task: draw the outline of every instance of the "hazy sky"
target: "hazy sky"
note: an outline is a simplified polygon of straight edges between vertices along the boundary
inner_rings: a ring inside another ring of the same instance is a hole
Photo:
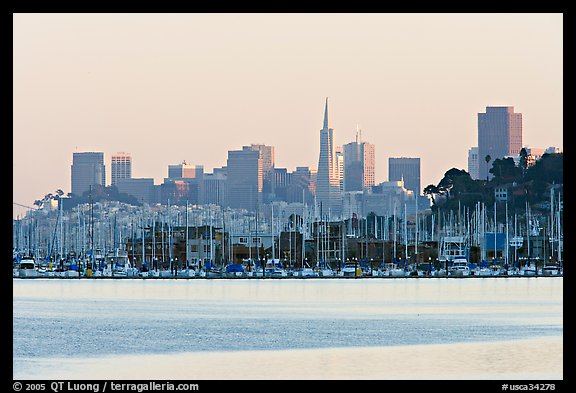
[[[445,171],[453,167],[467,170],[468,148],[477,145],[477,114],[489,106],[510,105],[523,115],[523,145],[536,147],[563,146],[563,15],[559,13],[380,14],[348,13],[195,14],[15,13],[13,17],[13,202],[33,206],[33,201],[60,188],[66,193],[71,191],[72,152],[104,151],[108,185],[110,181],[110,155],[122,151],[132,153],[133,177],[152,177],[158,185],[167,177],[168,165],[183,162],[204,165],[205,172],[226,165],[227,152],[255,142],[274,146],[276,166],[294,170],[296,166],[317,167],[325,98],[329,97],[329,113],[336,146],[353,141],[359,125],[363,140],[376,145],[376,182],[388,181],[388,157],[421,157],[421,188],[440,181]],[[24,210],[13,204],[14,217]]]

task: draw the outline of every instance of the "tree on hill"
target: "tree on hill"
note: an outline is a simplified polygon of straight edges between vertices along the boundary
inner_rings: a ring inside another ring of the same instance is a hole
[[[520,183],[522,174],[521,169],[516,166],[513,158],[507,157],[508,158],[496,159],[494,161],[492,167],[489,172],[494,176],[493,180],[495,185],[496,184],[510,183],[515,181]]]
[[[432,209],[435,210],[441,206],[448,209],[457,208],[459,204],[472,207],[477,201],[482,200],[484,187],[483,182],[472,179],[467,171],[453,168],[445,172],[444,176],[436,186],[432,185],[428,185],[424,190],[424,194],[431,197],[433,204]]]

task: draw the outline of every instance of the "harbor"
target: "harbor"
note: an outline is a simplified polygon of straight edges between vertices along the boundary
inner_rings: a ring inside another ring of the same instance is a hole
[[[413,206],[394,204],[389,214],[360,216],[354,214],[349,218],[334,219],[305,204],[270,204],[251,212],[212,205],[161,205],[137,207],[115,202],[80,204],[65,211],[62,199],[54,211],[32,211],[24,218],[13,221],[13,278],[20,278],[219,278],[293,278],[504,277],[563,276],[563,202],[560,194],[552,188],[547,206],[531,206],[527,203],[523,211],[508,212],[508,204],[495,203],[492,207],[482,203],[447,211],[419,210],[417,204]]]

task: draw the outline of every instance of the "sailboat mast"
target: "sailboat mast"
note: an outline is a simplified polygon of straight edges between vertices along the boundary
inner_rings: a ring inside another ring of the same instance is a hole
[[[186,249],[186,268],[188,268],[189,262],[189,231],[188,212],[188,199],[186,202],[186,214],[185,218],[186,224],[186,233],[185,237]]]
[[[275,244],[274,225],[274,219],[273,208],[273,204],[271,204],[271,225],[272,243],[272,259],[275,259]]]
[[[407,222],[407,207],[405,202],[404,217],[404,227],[405,231],[404,235],[405,249],[405,262],[404,266],[406,270],[408,267],[408,241]]]

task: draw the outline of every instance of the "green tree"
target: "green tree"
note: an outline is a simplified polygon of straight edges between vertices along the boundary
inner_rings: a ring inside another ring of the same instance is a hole
[[[521,170],[516,166],[513,158],[508,157],[501,159],[495,159],[493,163],[492,167],[489,172],[492,173],[495,179],[495,183],[500,184],[507,183],[515,181],[520,181]]]
[[[485,157],[486,164],[488,165],[491,159],[491,157],[488,153]],[[486,181],[488,182],[488,172],[487,175]]]

